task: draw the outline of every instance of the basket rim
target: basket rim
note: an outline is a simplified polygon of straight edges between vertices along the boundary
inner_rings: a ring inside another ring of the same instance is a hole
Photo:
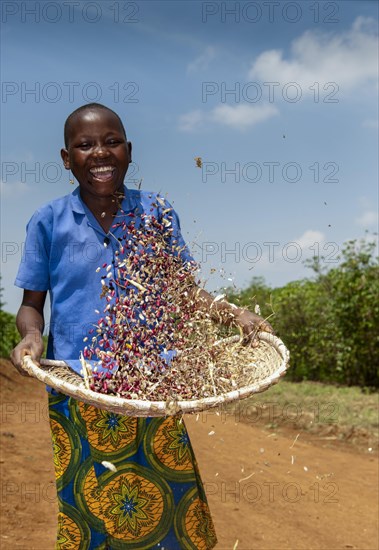
[[[110,408],[120,408],[120,412],[124,407],[126,415],[128,408],[138,414],[138,411],[145,412],[153,412],[157,415],[166,416],[170,407],[170,401],[153,401],[137,399],[126,399],[121,397],[99,393],[85,387],[84,380],[81,375],[72,370],[70,366],[62,360],[55,360],[41,359],[40,364],[35,362],[29,354],[23,357],[23,368],[29,374],[60,392],[103,409]],[[273,373],[250,385],[215,396],[193,399],[173,401],[175,410],[185,413],[196,412],[222,404],[245,398],[251,395],[265,391],[270,387],[278,382],[285,373],[289,365],[289,352],[282,340],[273,334],[261,331],[258,335],[259,339],[273,347],[281,357],[280,365]],[[82,384],[78,385],[67,381],[42,368],[50,366],[57,366],[66,367],[83,380]],[[218,343],[225,342],[232,343],[242,340],[239,335],[219,340]]]

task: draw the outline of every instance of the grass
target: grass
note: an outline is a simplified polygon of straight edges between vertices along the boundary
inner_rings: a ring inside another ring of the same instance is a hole
[[[281,380],[278,384],[272,387],[267,391],[244,400],[226,406],[224,412],[235,415],[240,421],[252,424],[260,423],[271,429],[276,429],[283,426],[299,430],[305,430],[331,440],[343,440],[368,446],[378,447],[379,431],[379,392],[368,393],[364,388],[328,385],[316,382],[305,382],[297,383]]]
[[[368,393],[358,387],[342,387],[312,382],[294,383],[283,380],[265,392],[229,406],[227,410],[239,414],[240,420],[248,423],[255,422],[263,423],[267,427],[274,429],[283,426],[299,429],[322,435],[327,439],[350,440],[354,443],[370,441],[374,446],[379,437],[378,393]]]

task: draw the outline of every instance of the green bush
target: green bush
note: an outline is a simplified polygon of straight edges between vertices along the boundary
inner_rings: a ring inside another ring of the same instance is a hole
[[[17,330],[15,322],[15,316],[0,309],[0,332],[1,336],[0,345],[0,357],[4,357],[9,358],[10,353],[15,346],[20,341],[20,337]]]
[[[15,316],[11,314],[4,311],[3,308],[4,304],[2,299],[3,293],[3,289],[4,288],[0,287],[0,357],[4,357],[9,358],[10,353],[20,339],[16,326],[16,320]],[[1,283],[1,276],[0,281]]]
[[[378,258],[374,258],[375,243],[364,240],[358,241],[354,240],[346,243],[343,248],[339,267],[325,271],[321,269],[322,258],[309,263],[315,274],[315,279],[305,279],[289,283],[283,287],[273,289],[267,286],[263,278],[254,278],[250,286],[238,294],[228,291],[228,298],[242,306],[246,306],[253,310],[255,302],[259,303],[263,316],[267,317],[273,310],[275,314],[270,321],[279,337],[283,339],[291,353],[291,367],[288,372],[288,378],[295,381],[308,380],[374,387],[379,387],[379,273]]]

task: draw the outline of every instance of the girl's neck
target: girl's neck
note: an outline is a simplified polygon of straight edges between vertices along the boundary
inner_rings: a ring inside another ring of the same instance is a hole
[[[121,190],[116,192],[114,196],[104,197],[98,197],[91,195],[80,196],[83,201],[95,217],[105,232],[108,232],[112,225],[115,217],[121,205],[122,200],[124,196],[122,187]]]

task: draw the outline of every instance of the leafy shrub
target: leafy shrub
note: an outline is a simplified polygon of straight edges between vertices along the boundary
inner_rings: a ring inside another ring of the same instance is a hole
[[[305,279],[289,283],[283,287],[274,289],[268,287],[262,278],[254,278],[250,286],[238,294],[229,291],[228,296],[231,301],[253,309],[255,302],[259,303],[264,317],[270,315],[272,307],[275,314],[270,321],[279,337],[283,339],[291,353],[291,367],[288,372],[288,378],[295,381],[308,380],[374,387],[379,387],[379,271],[378,258],[374,257],[375,242],[359,241],[353,240],[344,244],[340,266],[325,272],[321,269],[322,258],[308,263],[315,273],[315,279]]]

